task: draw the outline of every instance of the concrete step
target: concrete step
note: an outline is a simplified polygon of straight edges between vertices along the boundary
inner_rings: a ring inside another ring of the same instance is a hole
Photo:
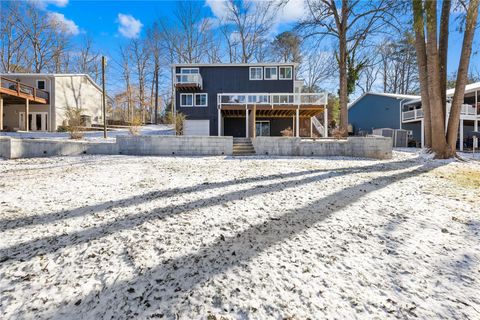
[[[251,138],[234,138],[233,141],[233,155],[242,156],[255,155],[255,150],[251,142]]]

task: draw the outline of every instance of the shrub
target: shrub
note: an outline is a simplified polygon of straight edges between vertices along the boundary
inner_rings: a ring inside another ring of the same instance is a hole
[[[341,139],[346,137],[347,135],[347,131],[340,128],[336,128],[332,130],[332,137],[336,139]]]
[[[67,128],[66,128],[70,135],[71,140],[72,139],[82,139],[84,135],[83,130],[81,124],[81,114],[82,110],[79,108],[75,108],[67,107],[66,110],[65,114],[67,123]]]
[[[173,125],[176,133],[176,135],[183,135],[184,123],[185,119],[186,121],[186,117],[185,115],[181,113],[177,113],[175,114],[171,111],[167,113],[166,118],[166,122]]]
[[[140,116],[139,115],[135,115],[133,118],[129,127],[129,131],[131,135],[137,136],[140,135],[141,126],[142,124],[142,120]]]

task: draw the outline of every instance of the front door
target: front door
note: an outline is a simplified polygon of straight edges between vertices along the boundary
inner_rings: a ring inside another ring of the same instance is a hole
[[[47,128],[48,118],[48,113],[46,112],[30,112],[29,115],[29,131],[47,131],[48,127]],[[24,131],[25,129],[25,112],[19,112],[19,126],[20,130]]]
[[[270,122],[268,121],[256,121],[256,136],[270,136]]]

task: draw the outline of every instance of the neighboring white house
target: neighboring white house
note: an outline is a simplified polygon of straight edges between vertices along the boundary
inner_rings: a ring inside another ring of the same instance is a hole
[[[59,126],[67,125],[66,114],[67,107],[80,109],[82,117],[85,121],[85,125],[102,123],[102,91],[100,86],[96,84],[88,74],[44,74],[22,73],[0,74],[0,130],[9,131],[56,131]],[[29,117],[25,117],[28,112]]]

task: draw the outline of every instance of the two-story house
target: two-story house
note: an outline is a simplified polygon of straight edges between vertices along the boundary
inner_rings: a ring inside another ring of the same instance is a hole
[[[185,114],[184,135],[192,135],[245,137],[266,136],[280,136],[286,132],[290,132],[297,136],[326,136],[326,126],[322,125],[316,117],[319,113],[326,112],[327,94],[323,93],[300,93],[304,82],[295,79],[297,64],[293,63],[256,63],[254,64],[177,64],[172,66],[173,82],[174,111]]]
[[[0,75],[0,131],[56,131],[59,126],[68,125],[66,114],[67,108],[74,108],[80,110],[83,119],[85,119],[85,125],[102,123],[102,90],[87,74],[58,74],[8,73]]]

